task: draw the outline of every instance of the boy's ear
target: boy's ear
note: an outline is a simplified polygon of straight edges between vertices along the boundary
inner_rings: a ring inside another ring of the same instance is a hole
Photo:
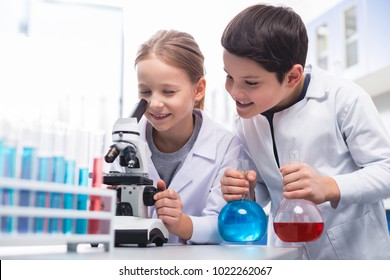
[[[301,81],[303,74],[303,68],[300,64],[296,64],[291,67],[291,68],[287,73],[286,79],[288,87],[295,87]]]
[[[194,97],[195,101],[200,101],[203,97],[204,99],[206,87],[206,81],[204,77],[201,77],[198,81],[196,85],[195,91],[195,95]]]

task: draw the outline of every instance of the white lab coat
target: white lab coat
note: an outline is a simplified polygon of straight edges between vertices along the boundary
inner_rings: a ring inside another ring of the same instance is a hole
[[[390,242],[383,202],[384,198],[390,196],[390,141],[387,132],[369,95],[356,85],[329,75],[320,69],[308,67],[307,71],[311,72],[311,80],[305,98],[301,101],[282,111],[275,113],[273,121],[275,140],[281,166],[289,162],[289,152],[293,147],[299,151],[301,161],[305,162],[321,174],[334,177],[342,194],[339,204],[333,209],[329,202],[319,204],[324,220],[324,232],[319,240],[303,244],[306,250],[305,258],[316,259],[390,259]],[[268,245],[287,245],[275,236],[273,228],[273,217],[278,206],[283,198],[282,191],[282,179],[274,156],[270,128],[265,116],[259,115],[250,119],[235,118],[235,130],[254,160],[261,178],[268,189],[271,197],[271,211],[268,228]]]
[[[195,109],[195,113],[202,115],[203,119],[202,125],[196,141],[186,158],[185,161],[170,183],[169,188],[174,190],[179,194],[183,204],[183,212],[191,217],[193,225],[193,233],[191,238],[188,243],[216,244],[223,241],[218,231],[218,215],[221,209],[226,203],[222,196],[220,185],[220,178],[227,167],[232,167],[235,159],[239,157],[242,152],[242,147],[233,132],[227,130],[213,121],[207,114]],[[151,159],[149,161],[149,177],[156,183],[160,177]],[[147,121],[144,117],[139,121],[141,138],[145,140],[146,125]],[[177,236],[170,234],[168,243],[184,243]],[[120,170],[118,164],[113,166],[112,170]],[[152,216],[156,216],[154,207],[151,207]]]

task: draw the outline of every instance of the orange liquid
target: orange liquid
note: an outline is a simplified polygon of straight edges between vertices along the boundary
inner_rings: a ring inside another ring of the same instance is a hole
[[[324,225],[323,223],[314,223],[292,222],[274,222],[274,230],[276,234],[282,241],[287,242],[305,242],[314,241],[318,239],[321,235],[323,231]]]

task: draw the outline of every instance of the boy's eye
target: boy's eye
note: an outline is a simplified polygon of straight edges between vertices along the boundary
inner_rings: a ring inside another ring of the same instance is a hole
[[[168,94],[172,94],[176,92],[173,90],[164,90],[163,93]]]
[[[232,77],[230,75],[226,75],[226,79],[232,79]]]
[[[249,86],[255,86],[259,83],[255,82],[245,81],[245,83]]]

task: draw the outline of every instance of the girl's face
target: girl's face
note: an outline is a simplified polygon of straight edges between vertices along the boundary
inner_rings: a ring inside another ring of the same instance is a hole
[[[175,134],[187,131],[193,128],[193,123],[192,114],[195,101],[199,100],[203,97],[204,93],[199,94],[198,84],[193,84],[190,80],[186,72],[181,69],[166,63],[154,55],[149,57],[139,62],[136,67],[138,79],[139,97],[147,100],[149,105],[145,113],[146,117],[158,132],[167,132]]]
[[[227,74],[225,85],[227,91],[236,102],[236,109],[239,116],[247,119],[255,116],[272,108],[276,109],[286,107],[291,101],[292,92],[285,79],[282,84],[278,81],[275,73],[269,72],[262,68],[254,61],[248,58],[240,57],[232,54],[225,50],[223,55],[224,67]]]

